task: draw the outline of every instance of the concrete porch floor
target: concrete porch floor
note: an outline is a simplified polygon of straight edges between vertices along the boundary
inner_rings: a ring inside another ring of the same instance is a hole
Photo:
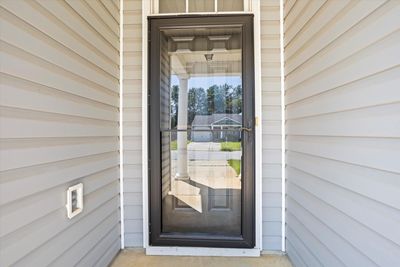
[[[113,267],[168,267],[213,267],[225,267],[223,266],[235,267],[293,267],[292,266],[287,256],[281,255],[263,255],[260,257],[206,257],[182,256],[146,256],[143,249],[135,249],[129,250],[124,250],[119,253],[110,266]]]

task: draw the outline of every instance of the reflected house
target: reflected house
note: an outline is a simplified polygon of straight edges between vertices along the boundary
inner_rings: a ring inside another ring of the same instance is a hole
[[[193,131],[190,139],[194,142],[205,142],[228,141],[241,141],[241,132],[236,130],[242,126],[242,114],[228,114],[224,113],[222,114],[200,115],[196,115],[192,123],[191,127]]]

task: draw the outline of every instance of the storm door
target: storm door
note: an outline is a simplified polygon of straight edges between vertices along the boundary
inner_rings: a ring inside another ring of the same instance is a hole
[[[149,19],[150,30],[149,51],[149,138],[150,244],[154,246],[188,246],[254,248],[254,165],[254,72],[252,15],[238,15],[236,16],[193,16],[153,18]]]

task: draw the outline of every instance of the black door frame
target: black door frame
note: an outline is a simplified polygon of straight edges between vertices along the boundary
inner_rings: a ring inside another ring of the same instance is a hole
[[[177,246],[200,247],[247,248],[255,248],[255,134],[254,67],[253,14],[228,15],[189,15],[148,17],[149,30],[148,85],[148,132],[149,136],[148,144],[149,210],[149,242],[151,246]],[[162,233],[162,220],[161,171],[160,165],[161,151],[160,107],[160,29],[167,28],[176,28],[195,27],[198,26],[237,26],[242,27],[242,74],[243,102],[244,108],[242,115],[244,127],[251,131],[243,131],[243,141],[245,145],[243,150],[242,177],[247,177],[242,180],[242,203],[241,211],[242,235],[237,237],[200,234],[168,233]]]

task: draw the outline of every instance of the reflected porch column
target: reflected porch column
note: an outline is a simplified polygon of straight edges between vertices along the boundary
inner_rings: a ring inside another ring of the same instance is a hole
[[[179,75],[179,88],[178,103],[178,107],[177,130],[187,130],[188,112],[188,79],[189,79],[188,75]],[[189,179],[188,171],[187,148],[187,131],[177,132],[177,172],[175,178],[180,180]]]

